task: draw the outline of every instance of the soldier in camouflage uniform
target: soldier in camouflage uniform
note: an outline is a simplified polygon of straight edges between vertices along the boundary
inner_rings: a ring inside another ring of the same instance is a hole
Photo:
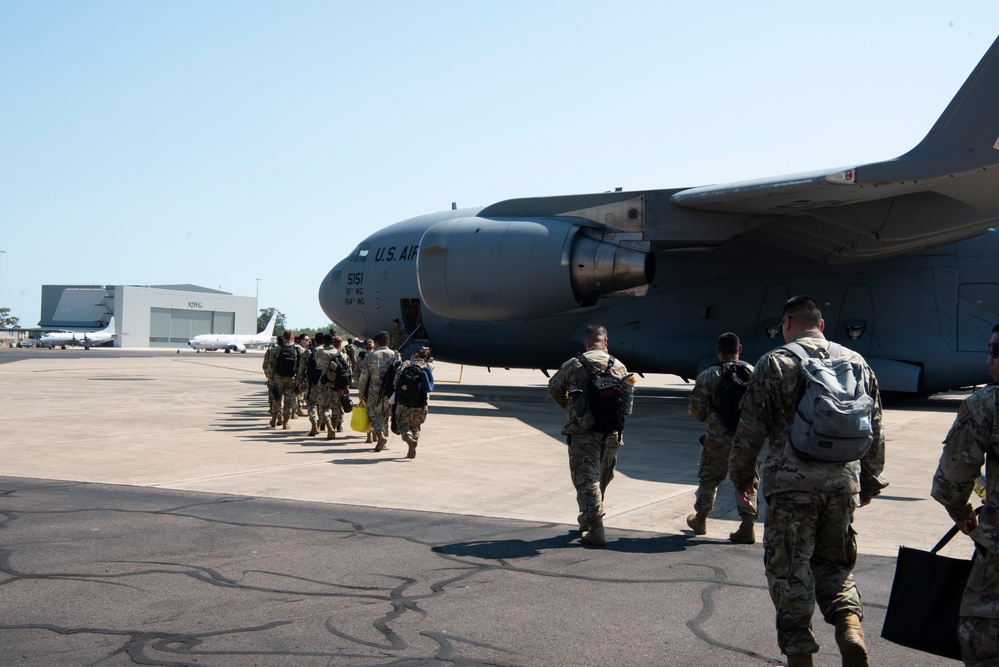
[[[316,351],[322,338],[322,332],[317,332],[316,337],[310,341],[310,345],[306,348],[300,361],[298,379],[299,385],[302,389],[305,404],[311,427],[308,436],[316,436],[318,432],[319,419],[318,406],[318,400],[320,387],[317,378],[309,378],[309,371]]]
[[[407,458],[415,458],[421,427],[427,418],[428,408],[426,404],[419,406],[410,406],[404,405],[397,399],[395,406],[397,426],[402,439],[409,447]],[[402,363],[395,377],[394,384],[398,393],[403,372],[407,366],[418,365],[423,371],[424,379],[423,388],[428,393],[433,391],[434,386],[433,373],[433,360],[428,347],[423,347],[412,355],[411,359]]]
[[[880,399],[875,375],[860,355],[843,347],[841,355],[862,364],[865,390],[875,400],[872,414],[873,442],[867,454],[859,461],[835,463],[802,459],[789,443],[788,426],[794,416],[804,385],[800,359],[787,349],[780,347],[760,358],[742,404],[741,418],[733,443],[729,466],[730,478],[747,503],[757,472],[757,458],[767,437],[770,443],[763,476],[763,493],[767,503],[763,538],[765,571],[776,612],[778,642],[791,667],[813,666],[812,654],[819,648],[810,626],[816,601],[826,622],[836,625],[835,636],[846,667],[868,666],[868,656],[862,627],[863,607],[851,572],[856,562],[856,541],[852,523],[855,507],[867,505],[888,483],[881,478],[885,454]],[[797,343],[812,355],[827,355],[828,342],[821,333],[825,325],[818,304],[810,297],[796,296],[784,305],[782,325],[784,341]]]
[[[698,473],[699,485],[695,493],[694,513],[688,516],[686,522],[697,535],[706,535],[706,520],[713,508],[718,486],[726,479],[732,442],[735,432],[724,424],[719,416],[716,398],[722,383],[724,362],[734,362],[745,366],[751,374],[753,366],[739,359],[742,349],[738,336],[733,333],[724,333],[718,339],[715,351],[719,361],[699,374],[689,397],[688,411],[691,417],[706,424],[706,432],[700,439],[702,447],[698,463]],[[736,493],[736,504],[742,523],[739,529],[728,536],[731,542],[751,544],[755,542],[755,522],[758,517],[756,492],[749,496],[749,503],[742,503],[741,494]],[[756,478],[753,485],[759,484]]]
[[[992,328],[986,363],[991,382],[965,399],[945,440],[939,464],[933,479],[931,495],[944,506],[961,531],[972,538],[976,545],[972,569],[961,603],[958,636],[965,665],[985,666],[999,664],[999,469],[995,466],[999,449],[999,324]],[[976,481],[985,465],[984,504],[979,521],[969,500]]]
[[[387,449],[391,413],[388,401],[389,396],[383,394],[382,384],[386,373],[398,359],[398,353],[389,347],[389,334],[382,330],[374,338],[374,349],[366,355],[362,364],[358,385],[361,398],[365,400],[371,424],[372,434],[377,443],[374,451]]]
[[[567,421],[561,432],[567,436],[570,472],[577,495],[578,517],[582,542],[595,546],[604,546],[606,542],[603,522],[604,512],[603,500],[606,489],[613,477],[619,448],[623,443],[621,432],[601,433],[592,432],[580,424],[579,417],[573,407],[573,400],[587,393],[589,371],[575,356],[564,363],[548,382],[548,392],[553,401],[567,411]],[[599,368],[606,367],[610,358],[607,348],[607,330],[601,325],[588,325],[585,333],[584,346],[586,359]],[[621,362],[615,360],[610,373],[619,378],[629,374]]]
[[[285,330],[282,335],[282,343],[277,347],[268,364],[266,372],[269,384],[279,396],[271,403],[271,418],[270,427],[275,427],[283,412],[283,429],[290,429],[289,423],[294,409],[297,403],[297,384],[299,353],[299,347],[294,341],[294,332],[290,330]],[[290,375],[282,375],[278,370],[282,355],[294,353],[295,365]]]
[[[335,360],[341,356],[337,343],[343,343],[339,338],[328,333],[323,333],[323,346],[318,348],[315,354],[316,364],[320,371],[321,377],[317,400],[320,428],[324,426],[327,433],[327,440],[335,439],[337,427],[342,420],[343,412],[340,400],[345,390],[335,390],[332,375],[335,371]]]
[[[399,319],[394,319],[389,333],[390,339],[390,347],[394,350],[398,351],[406,333],[401,324]]]
[[[265,385],[267,390],[268,404],[268,413],[273,415],[274,392],[270,383],[266,378],[267,370],[275,353],[276,353],[281,341],[277,340],[270,345],[265,351],[262,365],[262,369],[265,375]],[[271,424],[272,428],[275,425]]]
[[[352,386],[356,388],[356,383],[359,373],[358,352],[359,352],[358,348],[354,343],[354,339],[349,337],[342,351],[348,360],[350,365],[352,380]]]

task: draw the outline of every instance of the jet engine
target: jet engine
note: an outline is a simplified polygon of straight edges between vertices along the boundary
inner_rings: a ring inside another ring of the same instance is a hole
[[[499,320],[539,318],[593,304],[599,297],[650,283],[654,277],[655,259],[644,251],[600,240],[600,229],[557,218],[521,219],[490,219],[473,217],[447,220],[430,227],[421,239],[417,261],[418,288],[424,305],[437,315],[466,320]]]

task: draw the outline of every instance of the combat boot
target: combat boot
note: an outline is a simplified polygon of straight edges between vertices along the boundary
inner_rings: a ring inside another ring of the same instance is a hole
[[[590,529],[581,536],[580,541],[589,545],[602,547],[606,545],[605,533],[602,518],[598,518],[590,521]]]
[[[372,443],[373,441],[373,436],[371,431],[370,430],[367,432],[366,439],[365,443]]]
[[[290,428],[289,422],[291,418],[291,416],[289,415],[285,415],[283,419],[282,426],[283,430],[289,430]]]
[[[577,515],[577,522],[579,526],[581,534],[591,529],[591,525],[590,521],[584,519],[584,515],[582,512]]]
[[[327,440],[331,440],[335,439],[336,431],[333,427],[327,429]]]
[[[742,519],[742,522],[738,530],[730,534],[729,538],[730,542],[740,544],[755,544],[755,521],[748,517]]]
[[[373,433],[374,437],[377,438],[377,443],[374,451],[379,452],[387,449],[387,443],[388,441],[385,432],[381,430],[374,430]]]
[[[269,424],[270,428],[275,428],[278,417],[278,415],[276,414],[272,414],[271,417],[270,422]]]
[[[301,406],[298,406],[295,412],[295,415],[304,417],[308,415],[304,412]]]
[[[814,663],[813,660],[813,654],[810,653],[806,654],[796,654],[786,655],[788,667],[813,667]]]
[[[686,520],[687,525],[691,528],[696,535],[706,535],[706,526],[707,514],[700,512],[689,514]]]
[[[408,452],[406,457],[410,459],[415,459],[416,453],[417,441],[411,437],[413,436],[408,432],[402,434],[402,438],[404,442],[408,444]]]
[[[865,642],[865,637],[858,615],[852,612],[845,612],[835,617],[835,637],[841,653],[843,667],[869,667],[867,648]]]
[[[316,436],[318,433],[317,423],[313,420],[311,423],[311,429],[307,435],[311,437],[312,436]]]
[[[322,431],[326,431],[327,429],[327,422],[324,418],[320,423],[319,430]]]

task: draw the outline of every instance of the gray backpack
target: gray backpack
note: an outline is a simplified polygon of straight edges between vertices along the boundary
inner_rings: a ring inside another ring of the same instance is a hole
[[[842,346],[830,342],[828,348],[829,358],[812,357],[799,343],[789,343],[783,347],[800,359],[804,383],[804,393],[798,404],[792,421],[788,423],[790,444],[803,459],[841,463],[859,460],[867,453],[873,442],[872,414],[876,400],[867,393],[864,381],[862,364],[840,357]]]

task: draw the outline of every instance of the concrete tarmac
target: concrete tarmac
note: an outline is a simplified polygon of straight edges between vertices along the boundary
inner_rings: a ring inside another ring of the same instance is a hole
[[[0,665],[445,665],[781,665],[759,545],[731,545],[725,538],[738,525],[731,484],[722,485],[707,536],[695,537],[683,522],[693,503],[700,425],[686,415],[687,384],[672,375],[643,378],[607,502],[608,546],[602,550],[579,545],[559,409],[548,399],[541,372],[438,365],[430,415],[414,461],[396,436],[387,451],[375,453],[361,435],[346,431],[333,440],[306,437],[309,421],[298,417],[287,431],[268,428],[259,354],[4,349],[0,353],[0,401],[4,422],[0,439]],[[899,545],[929,549],[951,524],[945,512],[928,495],[930,480],[961,393],[902,403],[885,412],[890,488],[855,517],[860,551],[856,577],[867,607],[865,628],[876,665],[956,665],[879,639]],[[816,617],[817,665],[840,664],[830,626]],[[944,553],[968,558],[971,544],[959,535]]]

